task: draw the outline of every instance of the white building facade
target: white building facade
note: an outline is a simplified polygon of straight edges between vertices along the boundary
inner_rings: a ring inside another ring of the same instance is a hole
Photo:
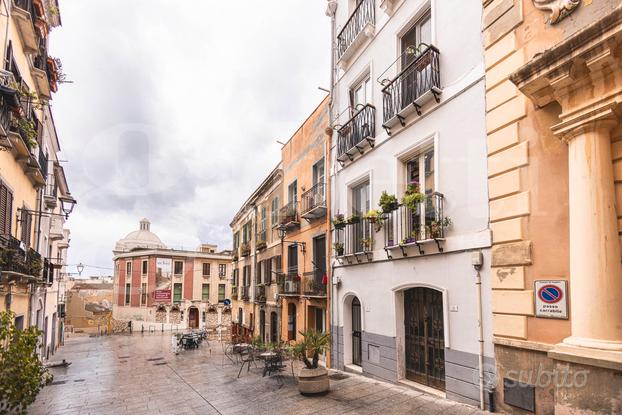
[[[332,288],[331,299],[333,344],[331,358],[333,367],[359,372],[393,382],[402,382],[446,396],[450,399],[477,405],[489,398],[480,384],[481,371],[494,372],[494,357],[491,339],[490,276],[485,266],[489,262],[491,241],[487,199],[484,60],[481,39],[481,2],[423,0],[329,0],[327,13],[333,21],[333,51],[331,120],[333,129],[332,204],[333,228]],[[385,210],[378,207],[384,191]]]

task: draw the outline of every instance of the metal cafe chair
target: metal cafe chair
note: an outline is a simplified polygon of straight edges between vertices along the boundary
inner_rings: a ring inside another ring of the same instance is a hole
[[[240,350],[240,355],[241,361],[242,363],[237,377],[239,378],[244,367],[244,365],[247,365],[247,372],[251,371],[250,370],[251,363],[254,363],[257,368],[257,365],[255,360],[254,351],[252,347],[245,347]]]

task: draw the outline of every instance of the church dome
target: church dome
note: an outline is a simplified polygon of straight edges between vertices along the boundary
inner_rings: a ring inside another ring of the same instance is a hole
[[[120,240],[116,243],[115,250],[117,252],[129,252],[138,249],[165,249],[167,248],[162,242],[158,236],[150,231],[150,223],[148,219],[141,220],[139,229],[130,233],[124,238]]]

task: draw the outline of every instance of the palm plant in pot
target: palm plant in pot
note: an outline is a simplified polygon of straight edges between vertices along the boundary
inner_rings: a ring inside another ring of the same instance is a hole
[[[319,356],[324,353],[330,344],[330,334],[318,332],[314,330],[309,330],[305,332],[300,332],[304,339],[301,343],[297,344],[294,349],[295,353],[305,365],[300,371],[298,375],[298,388],[300,393],[304,395],[312,395],[326,393],[330,390],[328,371],[325,367],[319,365]]]

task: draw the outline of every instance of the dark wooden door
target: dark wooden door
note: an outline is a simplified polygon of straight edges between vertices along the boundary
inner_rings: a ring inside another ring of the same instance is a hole
[[[444,329],[442,292],[427,288],[415,288],[406,291],[404,296],[406,357],[406,378],[413,381],[441,390],[445,390]]]
[[[199,312],[197,308],[193,307],[189,309],[189,317],[188,315],[189,323],[189,327],[193,329],[198,329],[199,327]]]
[[[270,342],[275,344],[279,342],[279,330],[280,332],[278,325],[278,317],[276,312],[271,312],[270,322],[270,326],[271,334]]]
[[[355,365],[361,366],[362,362],[362,342],[361,309],[361,305],[359,300],[355,297],[352,301],[352,363]]]
[[[265,318],[265,312],[264,310],[260,310],[259,326],[260,332],[260,337],[262,342],[266,342],[265,333],[265,327],[266,323]]]

